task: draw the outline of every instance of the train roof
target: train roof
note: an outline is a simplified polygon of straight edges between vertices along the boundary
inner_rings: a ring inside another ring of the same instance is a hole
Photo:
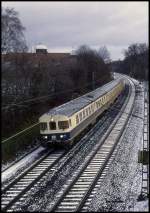
[[[50,110],[46,113],[44,114],[49,115],[64,115],[69,117],[73,114],[85,107],[97,99],[102,95],[109,91],[116,85],[117,85],[120,80],[121,79],[116,79],[118,80],[114,80],[97,89],[82,96],[72,100],[64,104],[54,108]]]

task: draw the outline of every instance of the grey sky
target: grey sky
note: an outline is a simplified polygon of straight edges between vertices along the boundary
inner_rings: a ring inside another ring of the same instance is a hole
[[[113,60],[123,58],[122,50],[126,48],[131,44],[136,42],[141,43],[148,43],[148,2],[111,2],[42,2],[23,2],[2,2],[2,6],[7,7],[12,7],[19,12],[19,16],[23,24],[26,28],[26,39],[29,46],[34,46],[40,42],[44,44],[49,48],[49,52],[66,52],[78,48],[81,44],[86,44],[93,48],[97,49],[102,46],[106,46],[110,52]]]

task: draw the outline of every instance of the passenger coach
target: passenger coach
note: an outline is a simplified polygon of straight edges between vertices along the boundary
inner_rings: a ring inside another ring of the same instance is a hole
[[[39,118],[40,126],[40,137],[42,145],[45,146],[49,144],[54,145],[54,144],[69,145],[73,144],[76,137],[87,127],[95,122],[97,117],[112,104],[124,88],[124,79],[118,79],[112,81],[101,87],[95,90],[80,97],[70,101],[60,106],[54,108],[49,111],[43,115]]]

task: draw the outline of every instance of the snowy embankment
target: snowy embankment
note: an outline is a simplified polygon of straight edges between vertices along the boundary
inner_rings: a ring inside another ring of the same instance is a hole
[[[25,157],[9,168],[3,172],[2,171],[1,179],[2,177],[2,182],[6,181],[8,179],[13,176],[17,173],[19,169],[23,169],[21,168],[28,166],[26,165],[30,165],[33,161],[34,163],[34,161],[45,148],[41,147],[40,147],[31,153],[27,155],[25,156],[27,157]]]
[[[141,191],[141,182],[142,178],[141,171],[141,164],[138,164],[138,150],[141,149],[143,133],[143,125],[144,103],[144,97],[143,88],[139,86],[136,96],[135,103],[132,116],[129,121],[127,128],[122,138],[118,152],[108,172],[107,176],[100,186],[96,194],[93,198],[89,206],[88,211],[119,211],[117,212],[124,211],[148,211],[148,201],[142,202],[137,202],[137,199]]]

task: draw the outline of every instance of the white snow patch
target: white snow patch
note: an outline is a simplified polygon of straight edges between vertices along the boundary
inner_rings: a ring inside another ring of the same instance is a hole
[[[140,212],[138,211],[143,212],[148,212],[149,211],[149,207],[148,200],[144,200],[146,201],[141,201],[136,203],[133,210],[135,212]]]
[[[46,148],[40,147],[28,155],[12,166],[3,172],[2,173],[2,179],[1,179],[3,183],[6,179],[8,179],[9,178],[17,172],[17,171],[28,163],[33,162],[35,158],[39,155],[39,153],[45,149]]]
[[[116,211],[121,211],[119,210],[126,211],[130,210],[139,211],[148,211],[148,202],[137,202],[137,198],[141,191],[141,167],[138,163],[137,158],[138,160],[138,151],[142,145],[143,123],[142,119],[144,114],[144,98],[143,93],[137,93],[135,104],[133,111],[133,115],[134,115],[128,124],[125,134],[118,152],[106,178],[101,184],[99,189],[96,194],[89,206],[88,211],[92,210],[97,211],[102,210],[109,211],[107,210]],[[142,87],[139,87],[139,90],[142,91]],[[122,203],[115,202],[120,200]]]

